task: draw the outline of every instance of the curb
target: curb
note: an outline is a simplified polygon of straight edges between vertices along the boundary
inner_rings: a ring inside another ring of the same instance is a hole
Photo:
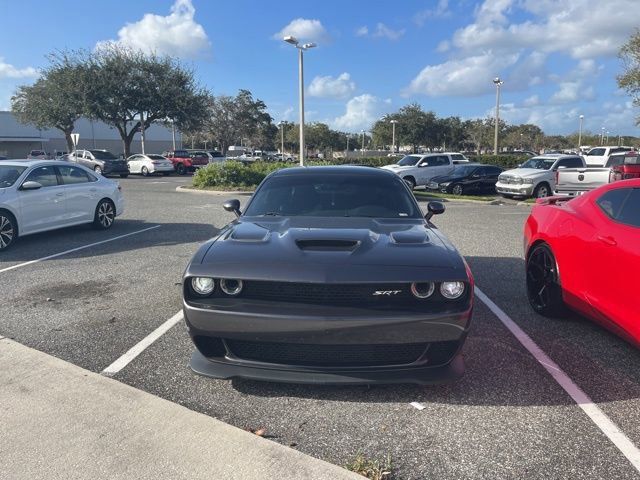
[[[418,195],[413,194],[418,201],[422,200],[427,201],[437,201],[449,203],[454,202],[471,203],[489,205],[496,205],[501,204],[500,199],[488,200],[461,199],[449,199],[436,196]]]
[[[252,195],[255,191],[246,191],[234,190],[230,191],[224,190],[202,190],[190,188],[183,186],[176,187],[176,192],[187,193],[205,194],[212,195]]]

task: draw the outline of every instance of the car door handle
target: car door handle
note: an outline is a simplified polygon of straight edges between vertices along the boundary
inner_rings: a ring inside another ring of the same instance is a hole
[[[613,237],[609,236],[597,236],[598,240],[603,243],[610,246],[616,246],[617,244],[616,240]]]

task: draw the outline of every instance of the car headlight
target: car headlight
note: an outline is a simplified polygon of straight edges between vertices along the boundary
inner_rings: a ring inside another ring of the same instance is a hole
[[[191,285],[193,289],[197,294],[202,295],[208,295],[212,293],[215,287],[215,282],[213,278],[207,277],[193,277],[191,280]]]
[[[523,183],[523,179],[519,177],[514,177],[513,179],[513,183],[516,184],[521,184]]]
[[[411,284],[411,291],[414,296],[418,298],[423,299],[430,297],[433,293],[435,289],[435,286],[433,282],[416,282]]]
[[[233,296],[240,294],[243,288],[243,284],[242,280],[232,279],[220,279],[220,287],[223,292],[228,295]]]
[[[523,179],[522,183],[526,184],[531,185],[535,182],[534,181],[533,179]]]
[[[442,182],[444,183],[440,183],[440,187],[447,187],[452,183],[450,182]]]
[[[442,282],[440,286],[440,291],[443,296],[448,299],[453,300],[459,298],[463,294],[465,290],[465,286],[464,282],[456,281],[452,282]]]

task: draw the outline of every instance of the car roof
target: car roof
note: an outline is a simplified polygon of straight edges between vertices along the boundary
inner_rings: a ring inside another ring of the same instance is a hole
[[[346,174],[368,176],[378,176],[380,177],[389,176],[397,178],[397,175],[393,172],[387,170],[365,166],[340,165],[338,166],[323,166],[301,167],[291,167],[278,170],[273,175],[278,176],[301,175],[309,176],[327,174],[344,175]]]

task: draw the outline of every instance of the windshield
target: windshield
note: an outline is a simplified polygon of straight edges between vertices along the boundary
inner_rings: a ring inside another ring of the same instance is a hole
[[[5,165],[0,165],[0,188],[4,188],[12,186],[26,169],[28,167]]]
[[[520,168],[530,168],[535,169],[548,170],[552,167],[556,160],[556,159],[537,158],[533,158],[522,164]]]
[[[421,213],[415,201],[399,178],[383,176],[344,174],[346,175],[326,174],[279,175],[267,179],[255,194],[245,213],[246,216],[262,216],[266,215],[330,217],[418,218],[422,217]]]
[[[398,164],[396,165],[405,166],[413,166],[417,164],[417,162],[422,158],[419,156],[409,155],[404,157],[396,163]]]
[[[154,154],[148,154],[147,157],[152,160],[165,160],[165,157],[164,157],[160,155]]]
[[[111,152],[98,150],[90,150],[90,151],[97,160],[118,160],[118,158],[113,154]]]
[[[464,177],[468,176],[474,171],[477,169],[477,166],[471,165],[466,165],[462,166],[456,166],[453,170],[449,175],[450,176],[457,176]]]

